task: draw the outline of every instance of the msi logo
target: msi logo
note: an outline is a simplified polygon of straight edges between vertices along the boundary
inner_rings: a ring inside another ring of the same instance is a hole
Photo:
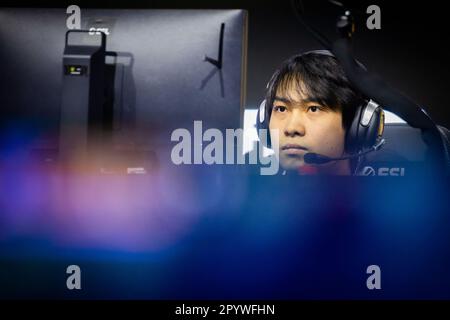
[[[89,29],[89,35],[94,35],[98,34],[103,33],[107,35],[110,35],[109,28],[95,28],[93,27]]]
[[[367,167],[364,167],[361,173],[362,176],[375,176],[376,174],[375,170],[373,170],[375,169],[369,166],[365,166]]]
[[[405,168],[395,167],[390,168],[388,167],[381,167],[376,170],[372,167],[371,166],[367,166],[362,169],[360,176],[404,176],[405,174]]]

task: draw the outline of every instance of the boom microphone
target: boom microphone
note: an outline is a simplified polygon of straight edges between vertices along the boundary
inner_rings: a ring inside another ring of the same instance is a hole
[[[364,151],[361,151],[357,153],[351,154],[347,156],[334,158],[319,154],[315,153],[307,153],[304,155],[304,159],[305,163],[310,164],[314,164],[318,165],[327,163],[332,161],[336,161],[349,159],[362,156],[371,152],[377,151],[385,142],[385,139],[382,139],[374,145],[369,149]]]

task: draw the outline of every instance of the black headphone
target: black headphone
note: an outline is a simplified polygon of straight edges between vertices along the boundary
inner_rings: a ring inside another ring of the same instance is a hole
[[[374,146],[379,147],[384,129],[384,111],[377,103],[371,100],[368,100],[357,108],[354,119],[346,133],[345,144],[345,149],[347,153],[358,153],[362,154],[369,150],[374,149]],[[271,110],[271,106],[266,106],[266,100],[263,100],[259,107],[257,114],[256,129],[269,129],[269,117]],[[312,53],[335,57],[329,50],[314,50],[303,53],[301,56]],[[267,91],[270,91],[273,84],[273,80],[280,70],[277,70],[272,77],[266,87]],[[267,147],[271,148],[270,134],[268,134],[267,143],[264,141],[260,141]]]

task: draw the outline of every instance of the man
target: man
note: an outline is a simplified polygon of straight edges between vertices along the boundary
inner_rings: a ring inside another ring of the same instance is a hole
[[[313,51],[305,54],[294,56],[284,62],[281,67],[272,77],[269,83],[266,98],[266,104],[269,120],[269,130],[278,129],[279,137],[279,158],[281,167],[286,170],[294,170],[301,174],[313,173],[318,174],[349,175],[353,174],[357,168],[357,159],[353,161],[348,160],[333,161],[320,165],[310,165],[304,162],[304,155],[309,152],[335,158],[347,155],[348,151],[345,144],[347,131],[351,124],[358,106],[365,102],[363,97],[352,88],[337,60],[330,53]]]

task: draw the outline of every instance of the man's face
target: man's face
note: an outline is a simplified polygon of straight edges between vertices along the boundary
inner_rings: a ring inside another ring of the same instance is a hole
[[[342,123],[342,113],[339,111],[334,111],[327,107],[322,105],[303,95],[296,90],[294,86],[288,86],[288,90],[277,90],[275,99],[273,103],[269,129],[279,129],[279,153],[280,163],[283,168],[287,170],[301,170],[305,167],[304,154],[308,152],[312,152],[331,157],[340,157],[344,155],[345,137],[345,130]],[[316,167],[325,172],[332,172],[335,166],[344,164],[338,161],[318,166]]]

